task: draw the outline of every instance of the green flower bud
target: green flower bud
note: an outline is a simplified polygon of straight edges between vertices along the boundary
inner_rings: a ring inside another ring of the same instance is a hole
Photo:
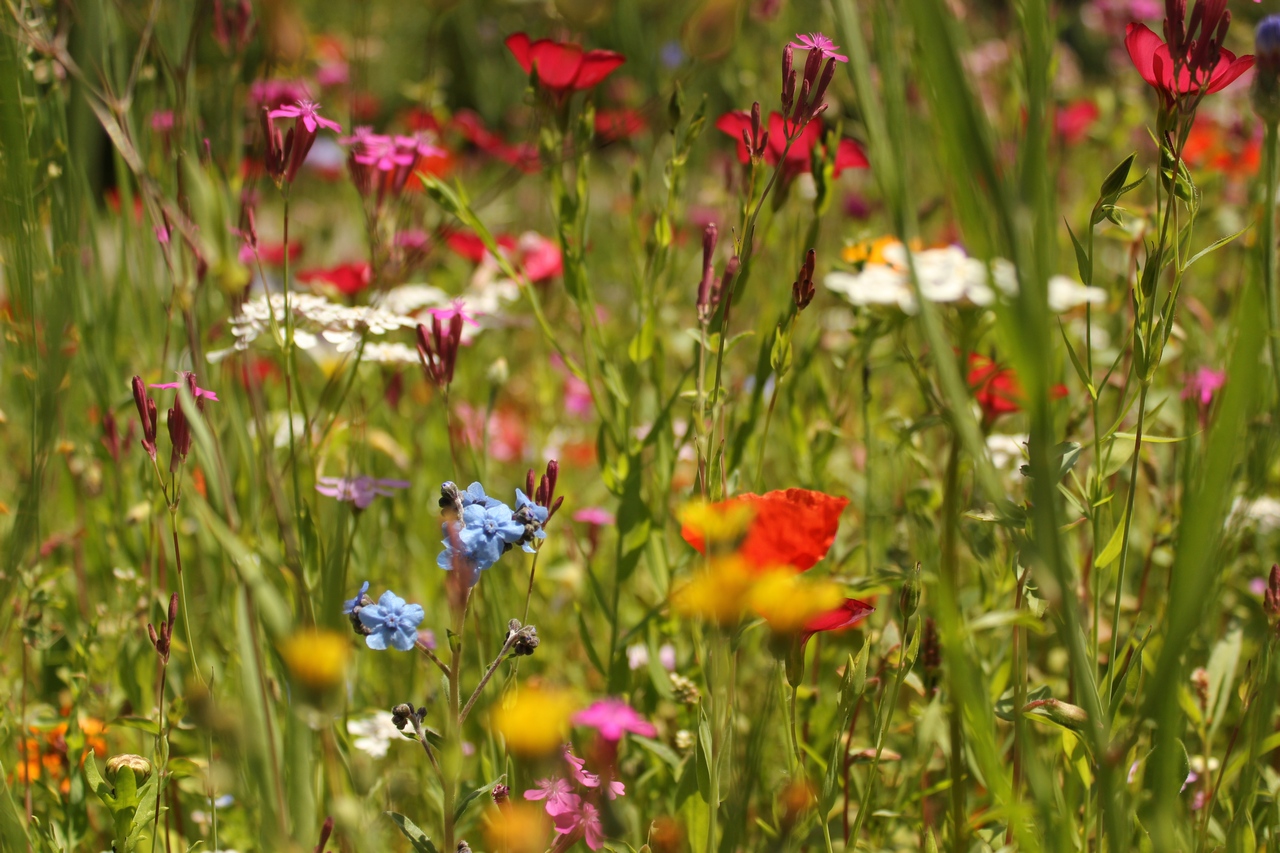
[[[913,616],[918,608],[921,595],[920,565],[918,562],[904,584],[900,593],[899,604],[902,617],[905,621]]]
[[[120,770],[124,769],[132,772],[137,783],[141,783],[150,777],[152,770],[152,764],[147,758],[134,754],[121,754],[111,757],[106,764],[106,780],[114,784]]]

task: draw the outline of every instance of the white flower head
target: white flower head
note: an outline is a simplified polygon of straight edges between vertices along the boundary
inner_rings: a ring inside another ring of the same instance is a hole
[[[349,720],[347,724],[348,733],[356,737],[352,742],[354,747],[374,758],[382,758],[386,756],[393,741],[403,739],[401,734],[392,721],[392,713],[380,711],[369,717],[357,720]]]

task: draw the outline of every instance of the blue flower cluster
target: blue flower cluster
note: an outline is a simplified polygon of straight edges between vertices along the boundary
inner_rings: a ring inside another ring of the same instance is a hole
[[[391,591],[385,591],[376,602],[367,594],[369,583],[365,580],[355,598],[344,601],[343,611],[350,619],[356,633],[365,637],[367,647],[377,650],[392,648],[402,651],[408,651],[415,647],[417,639],[417,629],[425,617],[424,608],[418,604],[410,604]]]
[[[490,567],[508,550],[517,545],[530,554],[535,552],[534,542],[547,537],[543,527],[549,516],[548,508],[535,503],[520,489],[516,489],[516,509],[486,494],[482,485],[478,481],[461,491],[450,481],[442,486],[440,503],[445,519],[443,524],[444,548],[437,560],[439,567],[446,570],[461,568],[472,572],[472,585],[478,580],[480,572]]]

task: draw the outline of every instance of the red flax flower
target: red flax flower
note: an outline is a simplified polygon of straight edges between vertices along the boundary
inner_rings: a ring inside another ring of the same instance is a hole
[[[843,630],[852,627],[863,620],[875,610],[874,606],[866,602],[855,599],[846,599],[843,604],[836,608],[813,618],[805,626],[802,635],[802,643],[807,641],[813,634],[822,632]]]
[[[297,273],[297,280],[304,283],[324,283],[330,285],[346,296],[353,296],[368,287],[372,281],[370,264],[360,262],[350,262],[327,268],[302,270]]]
[[[531,41],[526,33],[520,32],[507,37],[505,43],[525,73],[534,75],[541,86],[549,92],[555,100],[562,101],[574,92],[594,87],[625,62],[625,57],[615,52],[606,50],[584,50],[580,45],[544,39]]]
[[[1010,368],[1001,367],[990,358],[974,353],[969,356],[970,369],[967,380],[982,411],[984,423],[989,424],[1002,415],[1020,411],[1024,399],[1023,390],[1015,372]],[[1066,396],[1068,392],[1064,385],[1056,384],[1050,390],[1050,394],[1054,399]]]
[[[807,571],[824,557],[834,542],[841,513],[850,501],[846,498],[803,489],[794,488],[760,495],[748,493],[711,506],[712,511],[726,509],[735,504],[747,504],[755,510],[755,516],[737,553],[753,568],[761,571],[787,565],[799,571]],[[686,523],[681,530],[682,538],[700,552],[705,554],[705,541],[701,531]]]
[[[1198,0],[1188,21],[1186,17],[1186,0],[1167,0],[1163,40],[1143,24],[1134,22],[1127,25],[1125,43],[1131,59],[1144,80],[1159,92],[1165,106],[1185,105],[1200,95],[1218,92],[1230,84],[1253,65],[1253,56],[1236,57],[1232,52],[1222,47],[1231,17],[1226,8],[1227,0]]]
[[[823,138],[823,126],[820,119],[814,119],[807,124],[786,153],[786,170],[792,174],[808,173],[811,169],[811,153]],[[743,110],[735,110],[721,116],[716,122],[715,127],[737,140],[738,159],[745,165],[751,162],[750,153],[743,138],[744,131],[749,131],[752,124],[751,113]],[[775,166],[781,161],[786,145],[786,133],[782,114],[771,111],[768,120],[767,143],[763,158],[768,165]],[[865,154],[859,143],[849,139],[841,139],[835,154],[834,175],[838,176],[844,169],[861,169],[870,166]]]

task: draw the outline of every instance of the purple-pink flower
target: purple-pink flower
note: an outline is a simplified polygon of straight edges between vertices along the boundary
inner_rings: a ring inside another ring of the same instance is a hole
[[[215,392],[209,390],[196,387],[194,395],[197,398],[202,398],[210,400],[214,402],[220,402]],[[149,384],[149,387],[155,389],[178,389],[184,386],[187,382],[183,381],[182,382],[160,383]],[[187,375],[184,371],[181,375],[185,378]]]
[[[309,133],[316,133],[319,126],[340,133],[342,128],[337,122],[321,117],[318,113],[320,104],[306,100],[298,100],[292,105],[283,105],[268,112],[271,118],[291,117],[300,120],[303,125]]]
[[[545,800],[545,809],[547,814],[554,818],[561,814],[572,811],[576,806],[576,801],[580,799],[571,792],[568,780],[558,777],[551,777],[538,780],[535,788],[524,791],[524,799],[532,801]]]
[[[460,298],[453,300],[449,306],[430,309],[427,313],[445,323],[451,321],[455,316],[461,318],[463,323],[475,326],[481,325],[474,316],[466,312],[466,301]]]
[[[556,832],[563,835],[582,839],[591,850],[598,850],[603,846],[604,836],[598,809],[592,804],[575,795],[568,795],[571,801],[571,808],[553,817]]]
[[[600,786],[601,779],[598,775],[585,770],[585,760],[572,754],[570,745],[565,745],[564,756],[571,769],[571,774],[576,782],[580,785],[587,788],[596,788]],[[620,781],[612,780],[608,783],[607,792],[611,800],[625,795],[625,785]]]
[[[1181,395],[1183,400],[1195,399],[1200,407],[1208,407],[1213,399],[1214,393],[1224,386],[1226,378],[1226,372],[1206,367],[1201,367],[1188,377]]]
[[[656,728],[624,701],[612,697],[596,702],[573,717],[574,724],[595,728],[603,740],[617,742],[628,732],[653,739],[657,733]]]
[[[368,507],[376,496],[394,496],[394,490],[406,488],[412,484],[404,480],[374,478],[370,476],[349,477],[345,478],[323,476],[318,478],[316,491],[340,501],[354,503],[357,509],[363,510]]]
[[[796,34],[797,41],[789,44],[794,49],[817,50],[823,60],[829,57],[839,62],[848,63],[848,57],[837,53],[839,47],[833,44],[830,38],[821,33]]]
[[[590,525],[603,527],[612,525],[615,520],[614,515],[604,508],[598,507],[586,507],[575,512],[572,516],[573,520]]]

